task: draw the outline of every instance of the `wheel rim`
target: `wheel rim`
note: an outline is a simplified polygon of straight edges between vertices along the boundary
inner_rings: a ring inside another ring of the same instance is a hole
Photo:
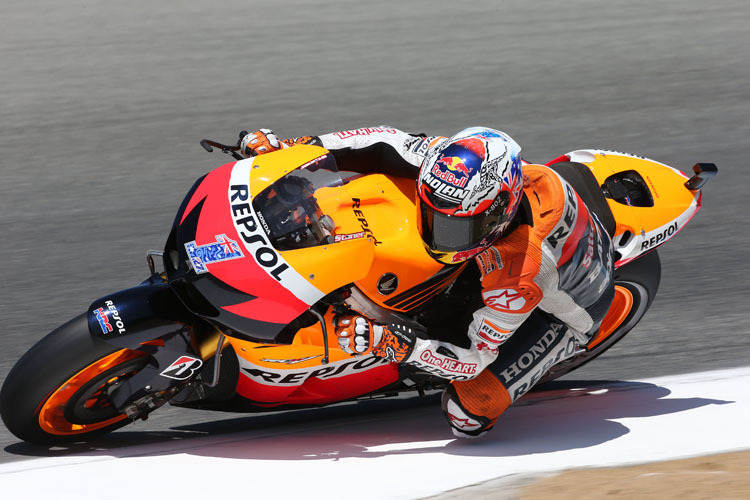
[[[632,309],[634,301],[632,292],[623,286],[616,285],[614,299],[605,317],[597,334],[587,346],[588,350],[592,349],[609,337],[625,321]]]
[[[140,351],[122,349],[100,359],[78,372],[55,390],[40,404],[38,421],[41,429],[48,433],[58,435],[70,435],[81,434],[107,427],[128,417],[123,413],[101,421],[83,424],[73,423],[66,415],[66,408],[72,399],[81,399],[76,397],[81,389],[102,374],[143,356],[147,355]],[[104,408],[105,404],[103,394],[107,387],[122,378],[132,375],[132,366],[125,373],[117,374],[111,374],[101,380],[101,384],[94,383],[94,387],[86,390],[86,399],[82,402],[87,411],[97,407]]]

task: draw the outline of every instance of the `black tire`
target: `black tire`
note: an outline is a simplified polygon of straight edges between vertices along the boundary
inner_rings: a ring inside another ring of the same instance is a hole
[[[660,281],[661,269],[660,261],[657,251],[652,251],[615,271],[614,284],[625,288],[633,295],[633,302],[630,312],[622,322],[608,338],[594,347],[554,366],[540,380],[539,384],[556,379],[577,369],[594,359],[609,349],[622,339],[643,317],[650,307],[657,293]]]
[[[0,415],[7,428],[17,437],[28,442],[45,445],[62,442],[81,441],[109,432],[129,423],[129,419],[125,418],[105,427],[89,431],[84,430],[75,434],[63,435],[49,432],[41,426],[39,416],[41,410],[56,391],[66,382],[87,367],[120,349],[90,335],[85,314],[81,314],[52,332],[37,343],[18,361],[8,375],[0,392]],[[94,385],[104,383],[110,378],[142,369],[148,357],[127,360],[88,380],[65,404],[65,418],[76,424],[103,422],[118,414],[113,408],[103,408],[98,415],[96,408],[86,411],[75,408],[75,401],[83,402],[82,397],[91,397],[95,389]]]

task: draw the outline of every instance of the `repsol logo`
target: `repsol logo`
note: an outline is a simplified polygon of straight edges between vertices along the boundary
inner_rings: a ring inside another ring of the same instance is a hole
[[[559,240],[567,237],[570,233],[576,220],[577,210],[577,204],[576,195],[571,186],[567,183],[565,184],[566,194],[566,203],[565,212],[561,220],[562,224],[558,227],[555,230],[551,235],[547,237],[547,240],[553,248],[557,247]]]
[[[307,380],[311,378],[325,379],[348,375],[356,372],[366,370],[377,365],[388,364],[388,361],[378,357],[372,356],[359,359],[349,360],[339,363],[296,371],[282,370],[277,371],[269,368],[262,369],[257,367],[249,368],[243,368],[243,372],[251,378],[261,383],[269,385],[290,385],[294,386],[303,384]]]
[[[126,329],[124,323],[116,306],[111,300],[106,300],[105,304],[110,312],[110,316],[118,330],[118,333],[121,335],[126,333]]]
[[[669,227],[650,239],[643,241],[641,245],[641,251],[643,251],[658,245],[665,241],[675,233],[679,229],[677,221],[669,226]]]
[[[279,255],[266,239],[264,231],[256,220],[255,213],[250,204],[250,193],[249,186],[244,184],[230,185],[230,200],[233,222],[248,251],[253,255],[257,263],[268,270],[269,274],[279,281],[283,280],[281,274],[289,268],[288,264],[280,261]]]
[[[369,227],[369,224],[363,212],[360,210],[361,206],[361,200],[357,198],[352,199],[353,202],[352,207],[354,214],[361,226],[362,231],[364,232],[366,237],[372,241],[375,245],[379,245],[382,243],[377,239],[372,231]]]
[[[514,385],[509,390],[513,402],[522,396],[532,388],[552,366],[564,360],[572,357],[577,351],[577,345],[575,339],[572,334],[568,332],[565,336],[563,342],[559,342],[547,355],[537,362],[533,370],[526,374],[521,378],[515,381]]]

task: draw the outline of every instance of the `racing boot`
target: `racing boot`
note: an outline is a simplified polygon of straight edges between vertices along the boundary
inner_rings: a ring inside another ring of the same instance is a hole
[[[455,381],[443,392],[442,401],[442,408],[448,420],[454,435],[461,438],[475,438],[485,434],[493,427],[498,418],[511,404],[511,399],[506,389],[490,371],[486,370],[475,378],[467,381]]]

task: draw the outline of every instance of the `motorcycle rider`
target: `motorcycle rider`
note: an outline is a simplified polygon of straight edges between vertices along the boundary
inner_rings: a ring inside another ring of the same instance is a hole
[[[396,362],[408,363],[453,381],[443,393],[442,406],[456,437],[476,437],[491,429],[502,412],[536,383],[550,367],[576,354],[596,333],[614,297],[612,243],[609,235],[594,213],[589,210],[574,189],[553,170],[542,165],[522,164],[519,145],[506,133],[483,127],[467,128],[450,137],[409,134],[386,125],[283,140],[264,128],[241,139],[241,152],[248,157],[303,143],[321,145],[332,152],[341,171],[378,172],[417,180],[417,224],[427,252],[437,261],[451,266],[474,258],[480,270],[484,306],[475,312],[467,333],[469,348],[427,338],[426,333],[402,324],[381,325],[353,312],[336,318],[336,332],[342,349],[353,355],[373,354]]]

